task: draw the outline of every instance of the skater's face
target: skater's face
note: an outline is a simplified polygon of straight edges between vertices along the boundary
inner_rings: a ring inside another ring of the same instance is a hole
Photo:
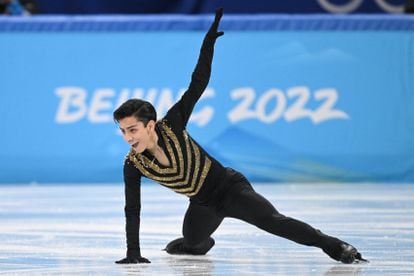
[[[137,153],[141,153],[147,149],[151,143],[151,135],[154,130],[155,122],[152,120],[149,121],[146,126],[134,116],[130,116],[119,120],[119,126],[125,140]]]

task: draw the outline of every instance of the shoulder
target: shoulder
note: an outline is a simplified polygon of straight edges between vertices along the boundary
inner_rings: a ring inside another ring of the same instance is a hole
[[[176,131],[181,131],[186,128],[185,127],[183,124],[180,116],[176,114],[175,116],[174,113],[175,112],[168,112],[165,117],[158,121],[157,124],[160,130],[170,130],[175,132]]]
[[[124,174],[127,175],[136,175],[134,176],[140,175],[140,174],[139,170],[135,167],[136,157],[135,152],[131,149],[125,157],[124,162]]]
[[[132,151],[132,147],[126,155],[124,159],[124,166],[131,166],[132,164],[133,159],[135,154],[133,150]]]
[[[171,107],[165,115],[160,121],[160,122],[164,122],[172,128],[182,128],[184,124],[184,121],[182,109],[182,99],[181,99]]]

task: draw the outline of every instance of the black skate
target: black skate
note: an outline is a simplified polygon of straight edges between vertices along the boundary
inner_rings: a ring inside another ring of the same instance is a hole
[[[214,239],[210,237],[204,242],[198,246],[193,248],[188,248],[184,247],[184,240],[183,238],[179,238],[174,240],[167,244],[166,248],[164,250],[168,253],[174,255],[181,255],[185,254],[196,255],[204,255],[213,247],[215,243]]]
[[[362,258],[361,254],[358,252],[356,248],[351,245],[344,243],[342,244],[341,245],[341,249],[342,251],[340,255],[339,259],[342,263],[349,264],[363,262],[368,262],[368,260]]]
[[[172,254],[176,254],[178,255],[183,254],[187,254],[184,249],[183,242],[183,238],[178,238],[168,243],[165,249],[164,249],[167,253]]]

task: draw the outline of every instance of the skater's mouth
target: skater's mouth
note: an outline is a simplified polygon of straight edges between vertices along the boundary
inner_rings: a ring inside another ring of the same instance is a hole
[[[134,148],[137,148],[139,144],[139,142],[132,144],[133,149]]]

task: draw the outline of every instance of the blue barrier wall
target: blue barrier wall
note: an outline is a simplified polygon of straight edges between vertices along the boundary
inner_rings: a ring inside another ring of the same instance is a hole
[[[189,128],[191,134],[210,152],[226,165],[241,170],[253,181],[347,181],[413,182],[414,175],[414,18],[401,16],[225,16],[221,25],[226,34],[217,42],[211,82],[195,109]],[[211,16],[174,16],[162,17],[147,16],[143,17],[50,17],[0,18],[0,49],[3,55],[0,61],[0,116],[2,120],[0,163],[0,183],[53,182],[122,182],[122,163],[128,149],[111,117],[112,111],[127,98],[138,97],[151,101],[161,116],[176,101],[189,82],[205,30],[212,20]]]

